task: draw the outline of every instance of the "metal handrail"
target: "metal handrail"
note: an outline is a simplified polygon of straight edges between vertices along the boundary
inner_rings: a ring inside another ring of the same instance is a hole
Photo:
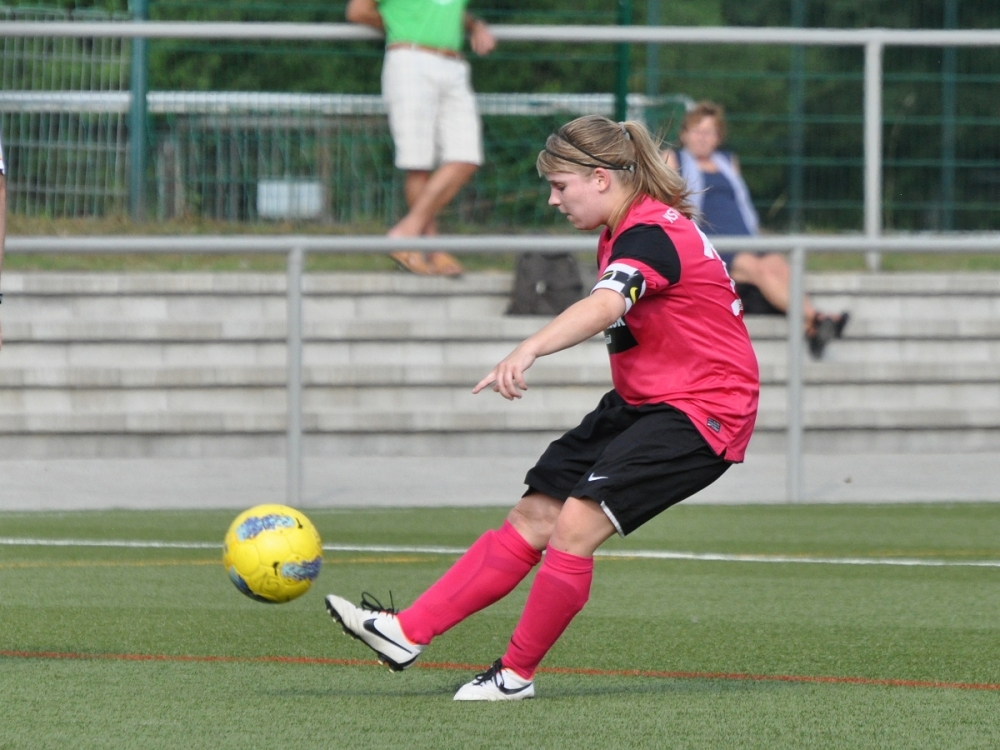
[[[398,250],[440,250],[467,253],[542,252],[592,252],[596,249],[597,235],[441,235],[433,237],[389,238],[382,235],[234,235],[101,235],[51,236],[12,235],[7,238],[7,249],[11,252],[26,254],[57,254],[192,253],[235,253],[264,254],[285,253],[297,246],[307,252],[358,254],[394,252]],[[988,253],[1000,251],[1000,232],[956,232],[948,233],[914,232],[870,237],[862,233],[740,236],[714,236],[711,243],[720,251],[789,252],[800,246],[810,251],[857,253],[873,250],[889,252],[959,252]]]
[[[385,100],[378,94],[330,94],[242,91],[149,91],[145,97],[149,114],[223,114],[268,112],[310,113],[325,115],[386,115]],[[476,93],[477,110],[482,115],[534,115],[557,114],[562,116],[592,114],[613,114],[615,103],[613,93]],[[0,90],[0,111],[11,113],[128,113],[132,105],[131,91]],[[695,101],[683,95],[667,94],[652,96],[631,92],[626,98],[629,110],[640,111],[672,103],[692,108]]]
[[[491,24],[491,31],[497,40],[503,42],[530,42],[718,44],[836,46],[864,46],[873,42],[887,46],[1000,46],[1000,30],[910,30],[875,28],[867,29],[810,29],[770,27],[633,26],[569,25],[515,25]],[[350,41],[382,39],[382,34],[366,27],[345,23],[315,23],[148,21],[88,22],[0,21],[0,37],[68,37],[219,39],[257,39]]]

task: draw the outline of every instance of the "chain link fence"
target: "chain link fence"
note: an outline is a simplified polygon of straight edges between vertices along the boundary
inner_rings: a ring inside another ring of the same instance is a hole
[[[386,223],[403,213],[402,173],[392,167],[392,146],[380,97],[363,95],[293,95],[153,93],[150,97],[150,112],[155,122],[156,176],[157,213],[160,219],[194,214],[227,220],[306,219],[347,224],[370,220]],[[612,95],[539,94],[488,94],[478,96],[489,162],[449,209],[445,219],[467,225],[538,226],[554,222],[546,204],[547,188],[534,170],[535,156],[548,134],[569,118],[591,113],[614,114]],[[652,100],[640,94],[629,98],[632,118],[679,121],[690,101],[682,97],[658,97]]]
[[[80,95],[127,91],[129,70],[128,43],[120,39],[28,38],[7,37],[2,40],[3,53],[0,65],[0,124],[8,169],[8,211],[25,216],[98,216],[127,210],[126,115],[119,111],[90,111],[78,101],[59,99],[63,91]],[[9,21],[125,20],[129,16],[96,10],[66,11],[55,8],[0,7],[0,18]]]

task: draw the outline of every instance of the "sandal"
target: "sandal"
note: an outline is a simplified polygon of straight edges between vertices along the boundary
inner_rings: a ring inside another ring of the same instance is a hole
[[[399,251],[390,254],[390,258],[403,270],[410,272],[417,275],[432,275],[436,272],[431,269],[423,253],[414,251]]]
[[[451,277],[457,277],[463,274],[464,270],[462,266],[456,258],[447,252],[438,251],[429,253],[427,257],[429,272],[433,274]]]

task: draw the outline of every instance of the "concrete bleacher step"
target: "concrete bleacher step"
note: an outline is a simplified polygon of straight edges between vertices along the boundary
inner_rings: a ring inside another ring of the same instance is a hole
[[[24,274],[4,273],[4,291],[18,298],[16,309],[5,310],[5,320],[147,320],[154,321],[253,320],[284,321],[285,312],[285,280],[281,274],[83,274],[61,273]],[[393,320],[498,318],[508,303],[510,274],[492,273],[469,274],[457,280],[413,277],[400,274],[344,274],[309,274],[304,281],[306,319],[315,316],[326,321],[365,320]],[[990,320],[1000,315],[1000,274],[982,273],[950,274],[810,274],[806,287],[818,304],[832,310],[849,307],[856,320],[903,321],[969,317]],[[393,304],[404,297],[406,306]]]
[[[0,366],[0,388],[107,389],[151,389],[206,388],[246,386],[284,388],[288,378],[284,365],[262,366],[231,365],[216,367],[206,364],[201,366],[125,367],[84,367],[60,368]],[[896,384],[970,383],[989,384],[1000,382],[1000,362],[845,362],[826,360],[804,364],[804,379],[807,384],[891,385]],[[358,365],[306,366],[303,371],[303,383],[308,387],[326,386],[380,388],[411,387],[428,385],[470,388],[485,373],[480,365],[397,365]],[[554,365],[550,358],[539,361],[530,371],[531,383],[537,386],[598,384],[605,387],[611,383],[606,357],[594,365]],[[786,382],[786,362],[760,363],[760,376],[763,386],[781,386]]]
[[[15,274],[4,274],[3,348],[0,354],[0,449],[7,455],[114,455],[264,453],[279,451],[285,426],[285,280],[280,274]],[[529,374],[532,388],[523,401],[511,405],[490,393],[471,396],[471,387],[522,338],[538,328],[546,319],[503,317],[512,277],[505,273],[470,274],[456,281],[391,274],[310,274],[304,281],[304,415],[308,450],[330,454],[532,452],[579,419],[611,384],[602,337],[539,361]],[[831,274],[809,277],[807,286],[821,309],[850,309],[853,317],[845,339],[831,344],[824,362],[805,362],[807,446],[823,450],[891,449],[979,450],[1000,448],[1000,274]],[[785,419],[786,322],[778,316],[746,319],[761,365],[762,397],[754,450],[781,449]]]
[[[123,366],[171,366],[197,359],[209,348],[212,362],[279,366],[285,362],[285,327],[283,323],[228,321],[190,323],[110,322],[6,323],[3,337],[12,347],[5,364],[17,367],[58,363],[81,366],[96,364],[112,347],[124,355]],[[385,321],[306,323],[304,360],[307,365],[418,363],[428,365],[496,361],[545,321],[533,318],[512,320],[424,321]],[[976,320],[939,320],[920,325],[914,322],[852,321],[847,337],[830,347],[827,362],[1000,362],[1000,321]],[[749,318],[748,325],[761,364],[780,362],[785,356],[787,328],[783,321]],[[590,343],[557,355],[562,361],[595,365],[607,360],[599,336]]]
[[[262,341],[284,341],[287,332],[285,321],[252,321],[235,319],[226,321],[170,322],[132,320],[100,321],[13,321],[6,326],[5,340],[25,342],[118,341],[217,341],[221,342]],[[308,341],[392,342],[459,341],[519,341],[536,330],[547,319],[532,317],[494,319],[438,320],[380,320],[307,322],[302,331]],[[918,320],[874,319],[851,319],[849,339],[859,343],[882,340],[995,340],[1000,334],[1000,319],[982,317],[977,318]],[[769,340],[786,341],[787,325],[783,319],[769,316],[747,316],[747,327],[754,341]]]
[[[236,409],[183,409],[165,403],[161,409],[119,411],[106,408],[70,412],[41,410],[9,413],[0,411],[0,430],[5,432],[90,433],[115,433],[124,428],[140,433],[185,433],[189,428],[218,434],[256,432],[281,434],[284,430],[284,410],[268,404],[252,412]],[[405,410],[317,409],[306,413],[303,424],[307,432],[320,433],[329,431],[355,433],[389,432],[398,433],[445,432],[464,433],[485,430],[563,431],[577,424],[583,414],[577,409],[556,404],[556,408],[520,408],[465,411],[436,409]],[[877,410],[861,407],[809,411],[806,417],[806,427],[820,430],[851,429],[917,429],[929,423],[943,429],[986,428],[996,424],[1000,414],[1000,408],[885,408]],[[766,430],[779,430],[784,428],[784,412],[778,408],[763,408],[758,414],[757,427]]]
[[[310,385],[305,389],[304,407],[307,414],[380,412],[391,415],[405,425],[411,413],[460,413],[474,419],[474,414],[507,413],[548,413],[562,410],[579,415],[580,406],[594,406],[610,386],[605,382],[577,383],[558,382],[546,384],[534,381],[532,386],[515,405],[485,394],[472,395],[470,383],[451,385],[433,383],[388,385]],[[109,413],[283,413],[286,405],[284,386],[187,386],[170,388],[52,387],[0,388],[0,416],[31,414],[87,415]],[[922,383],[918,386],[901,387],[900,383],[825,383],[820,387],[807,387],[804,400],[807,416],[828,419],[847,411],[867,410],[875,420],[880,412],[904,409],[922,410],[930,406],[935,410],[987,410],[1000,408],[1000,381]],[[783,383],[764,383],[760,401],[761,412],[782,412],[786,407],[786,391]]]

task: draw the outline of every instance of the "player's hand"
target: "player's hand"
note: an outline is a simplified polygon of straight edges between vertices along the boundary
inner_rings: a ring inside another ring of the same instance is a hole
[[[518,347],[500,363],[482,380],[473,388],[473,393],[477,394],[489,385],[493,384],[493,390],[509,400],[521,397],[521,392],[528,389],[523,373],[532,365],[536,358],[535,354],[527,350],[523,344]]]

